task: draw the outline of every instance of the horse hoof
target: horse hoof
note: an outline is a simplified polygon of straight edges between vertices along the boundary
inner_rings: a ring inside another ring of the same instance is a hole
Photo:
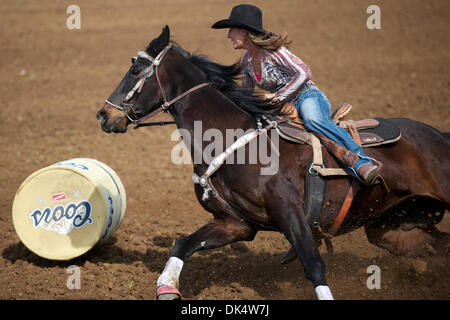
[[[158,300],[181,300],[179,295],[175,294],[170,294],[171,293],[167,294],[162,294],[157,297]]]
[[[157,300],[181,300],[182,296],[178,289],[174,287],[170,286],[162,285],[157,288],[156,292],[156,296]]]

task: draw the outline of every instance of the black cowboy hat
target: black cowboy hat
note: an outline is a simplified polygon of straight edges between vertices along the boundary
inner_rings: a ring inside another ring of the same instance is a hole
[[[245,4],[241,4],[243,5],[238,5],[233,8],[230,15],[228,19],[224,19],[217,22],[212,25],[212,28],[217,29],[237,27],[238,28],[243,28],[253,32],[267,34],[271,33],[262,28],[262,12],[258,7],[251,5]]]

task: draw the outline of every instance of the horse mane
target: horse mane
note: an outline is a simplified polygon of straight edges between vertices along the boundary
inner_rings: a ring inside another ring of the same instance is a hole
[[[228,66],[220,64],[210,60],[205,56],[197,53],[191,54],[171,40],[172,48],[179,53],[204,72],[209,82],[233,102],[236,106],[250,114],[253,115],[276,112],[281,106],[280,104],[269,104],[261,97],[255,94],[249,90],[241,86],[237,82],[242,78],[242,70],[240,61]]]
[[[254,94],[249,90],[239,85],[236,81],[240,80],[242,74],[242,70],[240,61],[228,66],[222,65],[212,61],[201,55],[195,54],[190,56],[189,60],[206,74],[208,81],[212,83],[214,87],[220,91],[232,101],[240,108],[251,114],[271,113],[275,111],[278,107],[268,103],[264,99],[259,96]]]

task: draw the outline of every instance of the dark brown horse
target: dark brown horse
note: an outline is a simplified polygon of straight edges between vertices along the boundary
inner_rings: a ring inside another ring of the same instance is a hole
[[[201,205],[213,215],[213,219],[191,235],[177,240],[169,260],[157,283],[157,294],[160,299],[181,297],[176,287],[184,260],[199,250],[217,248],[237,241],[253,239],[258,230],[275,230],[283,233],[301,261],[307,279],[311,280],[320,299],[332,298],[325,277],[325,268],[303,209],[307,165],[312,157],[312,147],[280,139],[278,145],[279,159],[276,174],[262,175],[260,170],[268,166],[262,163],[224,164],[210,177],[217,196],[207,199],[204,186],[195,183],[195,191]],[[173,117],[178,128],[194,136],[195,122],[200,121],[203,131],[214,128],[225,135],[227,129],[257,129],[254,114],[269,112],[272,107],[239,87],[234,80],[239,74],[239,65],[222,66],[198,55],[191,55],[176,45],[169,46],[169,29],[166,25],[160,36],[152,41],[145,51],[141,51],[120,83],[97,114],[103,131],[125,133],[128,125],[164,109]],[[429,246],[439,244],[443,236],[435,227],[450,206],[450,137],[425,124],[407,119],[388,119],[401,130],[402,138],[394,144],[366,149],[367,154],[383,163],[382,174],[391,192],[386,192],[381,185],[361,186],[337,236],[363,226],[370,242],[397,254],[410,252],[419,253]],[[327,230],[333,223],[351,184],[351,178],[329,178],[325,203],[320,220],[321,230]],[[199,164],[194,162],[194,173],[200,178],[210,165],[202,158]],[[206,147],[207,141],[186,144],[192,155]],[[324,159],[330,167],[340,167],[335,158],[324,150]],[[245,148],[247,159],[250,153],[248,144]],[[273,131],[266,134],[273,137]]]

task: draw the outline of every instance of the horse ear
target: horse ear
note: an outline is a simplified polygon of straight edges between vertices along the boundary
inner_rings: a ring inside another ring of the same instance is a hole
[[[162,30],[162,31],[158,38],[153,39],[148,46],[146,50],[148,54],[152,55],[153,56],[157,55],[162,50],[169,44],[170,36],[170,30],[168,25],[166,25]]]
[[[166,25],[162,30],[162,32],[159,38],[160,38],[160,42],[164,44],[164,47],[168,45],[170,38],[170,30],[168,25]]]
[[[161,51],[169,44],[170,36],[170,30],[167,24],[162,30],[162,31],[158,38],[156,38],[150,42],[149,46],[147,48],[147,52],[151,55],[155,55],[159,53]]]
[[[170,37],[170,30],[167,24],[162,30],[162,31],[159,37],[158,38],[156,51],[159,52],[165,48],[169,43]]]

